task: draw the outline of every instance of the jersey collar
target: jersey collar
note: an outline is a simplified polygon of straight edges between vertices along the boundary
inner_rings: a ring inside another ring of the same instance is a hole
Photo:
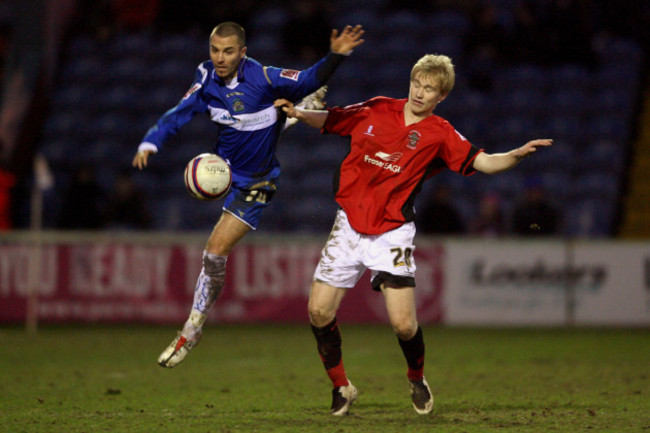
[[[236,77],[238,82],[241,83],[245,81],[245,77],[243,71],[248,58],[247,56],[244,56],[240,62],[238,69],[237,77]],[[213,70],[212,75],[214,80],[220,84],[221,85],[226,85],[225,81],[216,74],[216,70]]]

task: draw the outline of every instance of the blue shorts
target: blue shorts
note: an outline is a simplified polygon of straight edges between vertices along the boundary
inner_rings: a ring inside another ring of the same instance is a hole
[[[265,175],[257,177],[243,176],[232,172],[232,180],[231,189],[225,199],[223,209],[231,214],[255,230],[257,228],[262,212],[270,203],[277,188],[276,183],[280,173],[280,168],[276,167]]]

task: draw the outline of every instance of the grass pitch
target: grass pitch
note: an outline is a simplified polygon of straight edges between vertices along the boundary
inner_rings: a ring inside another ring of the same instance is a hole
[[[650,430],[650,330],[468,329],[429,327],[424,329],[427,352],[426,376],[437,398],[433,415],[419,417],[411,407],[404,360],[389,326],[356,326],[342,324],[344,359],[349,376],[359,390],[359,400],[347,417],[337,418],[328,415],[331,388],[315,349],[315,343],[308,326],[270,325],[207,327],[203,340],[184,363],[173,369],[164,369],[155,364],[158,354],[176,334],[174,328],[137,326],[43,327],[35,338],[27,338],[22,328],[0,327],[0,432],[8,432],[300,432],[362,433],[367,432],[565,432],[588,431],[634,432]]]

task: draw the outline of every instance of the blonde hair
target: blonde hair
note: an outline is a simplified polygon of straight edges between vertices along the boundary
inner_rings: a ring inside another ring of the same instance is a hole
[[[414,79],[418,75],[436,80],[437,80],[440,86],[440,90],[443,95],[448,94],[453,88],[455,81],[455,75],[454,66],[450,57],[445,55],[431,54],[427,54],[418,60],[413,67],[411,73],[411,79]]]

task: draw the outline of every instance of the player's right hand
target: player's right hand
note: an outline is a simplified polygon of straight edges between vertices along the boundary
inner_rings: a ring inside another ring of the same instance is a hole
[[[280,108],[286,113],[287,117],[291,118],[296,117],[296,110],[294,104],[290,101],[286,99],[278,99],[274,101],[274,105],[276,108]]]
[[[138,151],[135,155],[132,162],[132,167],[136,167],[140,170],[147,166],[148,160],[149,155],[153,153],[153,151],[149,150],[145,150],[143,151]]]

